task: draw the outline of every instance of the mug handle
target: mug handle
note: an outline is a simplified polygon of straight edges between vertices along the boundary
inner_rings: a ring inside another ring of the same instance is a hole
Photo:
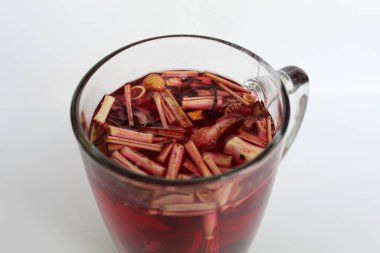
[[[284,157],[293,143],[302,123],[305,113],[307,105],[309,94],[309,79],[306,73],[302,69],[295,66],[287,66],[277,71],[281,81],[288,93],[290,104],[290,115],[288,129],[287,133],[285,137],[285,148],[283,152],[283,157]]]

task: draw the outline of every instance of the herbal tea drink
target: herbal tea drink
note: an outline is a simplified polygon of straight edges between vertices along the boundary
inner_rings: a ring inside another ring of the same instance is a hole
[[[168,71],[161,74],[150,74],[143,78],[129,83],[109,95],[105,96],[94,115],[89,138],[103,153],[127,169],[139,174],[159,176],[169,179],[190,179],[194,177],[208,177],[214,175],[218,175],[254,158],[271,142],[275,131],[273,122],[263,102],[257,99],[254,93],[226,79],[207,72],[201,73],[194,71]]]
[[[74,94],[71,110],[71,120],[89,180],[104,221],[119,251],[125,253],[247,253],[261,221],[280,161],[291,145],[301,124],[308,97],[308,77],[301,69],[291,66],[276,70],[254,53],[235,44],[214,38],[195,35],[170,35],[143,40],[118,49],[95,64],[83,78]]]
[[[128,83],[111,94],[105,95],[94,114],[89,138],[102,152],[125,169],[137,174],[161,177],[171,180],[190,180],[201,177],[210,177],[230,171],[254,158],[271,142],[275,132],[273,121],[263,101],[259,100],[254,93],[225,78],[208,72],[188,71],[168,71],[161,73],[151,73],[142,78]],[[103,213],[117,240],[132,252],[240,252],[248,247],[262,214],[261,206],[265,204],[273,176],[268,174],[256,191],[238,202],[221,204],[217,209],[207,190],[186,194],[162,194],[158,192],[151,197],[151,207],[144,209],[125,203],[115,204],[115,196],[109,196],[99,187],[95,187],[95,193],[101,202]]]
[[[190,253],[234,253],[247,252],[255,235],[262,217],[270,192],[273,181],[273,176],[269,175],[258,189],[247,197],[234,203],[228,200],[243,194],[250,188],[240,189],[236,186],[226,189],[221,188],[213,194],[205,189],[200,189],[194,194],[177,194],[173,192],[169,195],[151,195],[151,208],[141,208],[122,201],[122,197],[111,193],[107,190],[108,187],[93,183],[93,190],[96,197],[105,222],[116,244],[121,252],[134,253],[150,252],[163,253],[175,253],[179,252]]]

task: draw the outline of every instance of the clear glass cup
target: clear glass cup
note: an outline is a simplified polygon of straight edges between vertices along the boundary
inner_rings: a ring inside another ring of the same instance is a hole
[[[83,78],[74,94],[71,110],[71,119],[75,135],[79,143],[80,150],[90,183],[103,218],[112,237],[120,252],[137,253],[149,252],[164,253],[209,253],[226,252],[240,253],[247,252],[257,231],[268,200],[279,163],[295,138],[305,112],[308,95],[308,77],[301,69],[292,66],[276,71],[257,55],[246,49],[232,43],[210,37],[191,35],[171,35],[152,38],[134,43],[117,50],[99,61]],[[126,170],[106,157],[94,146],[89,142],[88,133],[92,115],[96,107],[104,95],[110,93],[129,81],[143,76],[151,72],[159,72],[173,69],[186,69],[208,71],[224,76],[252,90],[265,101],[274,120],[277,133],[270,145],[257,157],[230,172],[217,176],[187,180],[171,180],[150,176],[142,176]]]

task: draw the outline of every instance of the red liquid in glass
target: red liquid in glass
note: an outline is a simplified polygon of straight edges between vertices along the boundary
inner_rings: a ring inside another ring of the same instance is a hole
[[[249,248],[263,214],[270,192],[273,181],[273,172],[266,175],[258,175],[260,183],[250,192],[240,199],[225,206],[218,207],[214,212],[198,214],[192,214],[170,215],[123,201],[121,197],[108,189],[113,187],[110,182],[100,183],[94,178],[90,178],[97,201],[108,228],[119,249],[128,253],[233,253],[246,252]],[[192,122],[193,127],[187,130],[185,139],[177,142],[183,143],[190,138],[196,129],[214,125],[216,120],[226,114],[226,106],[217,106],[217,92],[222,91],[215,82],[198,76],[182,78],[182,85],[167,87],[179,103],[185,97],[199,96],[199,90],[207,92],[211,90],[215,100],[210,109],[202,111],[203,119]],[[104,154],[110,155],[104,140],[107,126],[111,125],[121,127],[128,127],[128,119],[125,103],[123,87],[110,94],[116,99],[103,127],[100,136],[94,143]],[[146,124],[152,127],[162,127],[156,106],[150,96],[133,109],[146,113],[148,117]],[[269,119],[272,127],[271,134],[275,133],[273,122],[268,112],[261,101],[256,101],[249,111],[243,108],[231,107],[245,117],[253,115],[258,119],[262,118]],[[243,125],[244,119],[241,124],[236,124],[225,132],[219,137],[215,146],[205,150],[217,153],[223,153],[223,147],[232,135],[236,135]],[[155,162],[159,153],[145,150],[137,150]],[[141,118],[134,115],[135,129],[139,129]],[[255,127],[251,127],[248,132],[253,135],[257,135],[259,130]],[[130,83],[132,87],[142,84],[143,78]],[[181,167],[179,173],[191,175],[189,171]],[[231,168],[235,167],[242,163],[234,159]],[[191,156],[185,151],[183,161],[187,159],[191,160]],[[234,100],[227,96],[223,101]],[[198,147],[200,153],[204,151],[202,147]],[[167,166],[169,158],[162,165]],[[94,115],[99,111],[100,104]],[[189,109],[186,113],[195,110]],[[92,122],[92,126],[97,123]]]
[[[273,177],[269,176],[262,184],[259,189],[254,192],[241,203],[224,211],[218,211],[214,214],[217,218],[218,222],[216,227],[215,238],[208,240],[205,239],[204,225],[203,222],[204,216],[175,217],[149,214],[149,210],[145,210],[115,201],[108,193],[94,184],[93,188],[94,192],[104,219],[108,228],[112,235],[114,240],[120,249],[127,249],[125,253],[179,253],[232,253],[247,252],[255,235],[262,217],[272,187]]]

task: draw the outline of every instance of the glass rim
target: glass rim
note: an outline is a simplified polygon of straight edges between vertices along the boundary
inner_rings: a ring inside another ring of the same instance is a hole
[[[236,44],[220,39],[208,36],[187,34],[173,34],[153,37],[135,42],[122,47],[110,53],[95,64],[84,76],[80,81],[72,97],[70,113],[72,126],[76,139],[87,154],[104,168],[124,177],[144,183],[172,186],[183,186],[196,185],[213,182],[226,179],[240,173],[244,172],[247,167],[253,166],[264,160],[280,143],[284,137],[289,124],[290,110],[290,104],[286,89],[280,80],[275,71],[269,64],[256,54],[249,50]],[[240,51],[248,55],[263,65],[274,79],[281,87],[281,95],[283,102],[283,116],[281,120],[281,126],[270,144],[257,156],[253,159],[243,164],[236,167],[232,170],[219,175],[195,178],[188,180],[169,179],[153,176],[141,175],[128,170],[114,162],[102,153],[91,143],[83,130],[80,117],[79,107],[79,103],[83,90],[87,83],[99,68],[109,60],[120,53],[135,46],[148,42],[167,38],[194,38],[215,41],[231,47]]]

